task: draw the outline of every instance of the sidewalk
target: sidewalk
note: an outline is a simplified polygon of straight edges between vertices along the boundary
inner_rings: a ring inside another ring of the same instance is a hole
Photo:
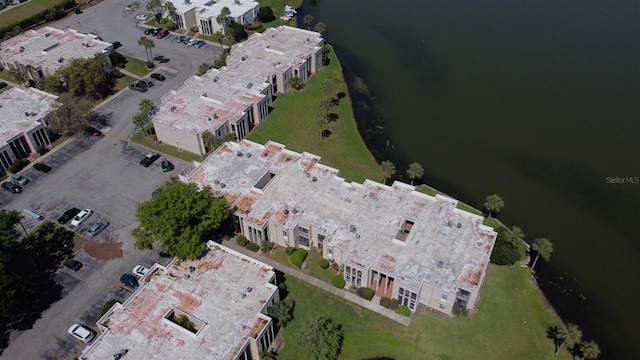
[[[383,307],[374,301],[368,301],[343,289],[339,289],[328,283],[322,281],[291,267],[282,264],[268,257],[260,252],[253,252],[239,245],[232,239],[228,241],[223,241],[223,245],[250,257],[265,263],[282,272],[332,294],[375,312],[397,322],[407,326],[410,324],[410,318],[401,315],[392,310]]]

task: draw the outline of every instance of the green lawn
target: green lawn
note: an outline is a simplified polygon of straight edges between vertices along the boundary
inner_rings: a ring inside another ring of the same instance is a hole
[[[143,131],[138,131],[131,137],[131,141],[135,143],[139,144],[158,151],[165,154],[190,162],[193,161],[203,162],[204,157],[187,151],[182,151],[173,146],[162,143],[163,144],[158,144],[149,137],[145,137],[142,132]]]
[[[127,56],[125,56],[127,60],[124,70],[128,71],[132,73],[141,77],[145,77],[145,76],[153,71],[146,67],[146,61],[141,59],[136,58]]]
[[[554,324],[540,297],[528,283],[529,269],[517,267],[499,267],[491,265],[488,272],[488,280],[482,291],[478,312],[469,317],[452,319],[430,312],[414,316],[410,326],[406,327],[377,314],[291,278],[285,279],[290,296],[295,300],[294,319],[282,332],[286,344],[279,354],[278,359],[305,359],[305,353],[295,338],[302,326],[311,316],[323,316],[332,318],[343,325],[345,335],[340,359],[363,359],[378,356],[385,356],[400,359],[571,359],[567,352],[555,357],[553,342],[545,337],[547,326]]]
[[[280,25],[280,17],[284,15],[284,5],[290,5],[295,9],[302,6],[303,0],[258,0],[262,8],[263,7],[271,7],[273,11],[274,15],[276,19],[272,22],[267,23],[263,23],[263,27],[258,31],[263,31],[269,27],[276,27]],[[297,18],[293,17],[289,22],[284,25],[290,26],[297,27]]]
[[[310,251],[305,261],[308,264],[306,269],[299,269],[291,263],[289,254],[287,255],[284,248],[278,248],[269,255],[270,258],[286,266],[297,269],[309,275],[328,283],[331,281],[332,276],[337,272],[330,268],[326,269],[321,269],[318,264],[319,261],[322,257],[314,251]]]
[[[30,16],[53,6],[62,1],[42,0],[31,0],[31,1],[24,3],[19,6],[14,7],[7,11],[0,13],[0,23],[1,25],[16,23]]]
[[[136,79],[130,76],[122,74],[124,75],[118,79],[116,85],[115,92],[117,92],[127,87],[136,81]]]
[[[335,56],[332,50],[330,64],[312,76],[302,91],[291,90],[285,94],[277,94],[277,98],[273,105],[274,109],[264,123],[257,126],[249,135],[247,139],[261,143],[265,143],[270,140],[285,144],[289,149],[300,152],[306,151],[321,156],[324,164],[339,169],[342,177],[349,181],[361,182],[368,178],[380,182],[384,176],[363,141],[358,131],[352,110],[351,100],[348,96],[341,99],[339,105],[331,107],[330,112],[338,115],[338,120],[331,122],[322,128],[332,132],[328,137],[321,138],[319,126],[315,124],[317,119],[324,116],[324,109],[320,107],[320,102],[323,98],[324,94],[320,87],[322,80],[337,78],[343,81],[343,76]],[[347,93],[346,85],[342,81],[337,88],[337,92]]]

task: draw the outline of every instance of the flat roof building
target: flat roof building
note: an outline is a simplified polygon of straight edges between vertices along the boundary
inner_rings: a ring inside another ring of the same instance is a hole
[[[235,133],[240,141],[246,137],[250,130],[266,118],[275,93],[287,91],[290,87],[289,79],[296,76],[304,82],[322,66],[322,49],[324,42],[319,33],[285,26],[271,28],[262,33],[255,33],[245,42],[234,46],[232,53],[227,59],[227,66],[220,69],[212,69],[201,76],[194,76],[186,80],[183,86],[163,96],[158,111],[153,118],[154,128],[159,141],[201,155],[207,154],[202,136],[206,131],[220,138],[229,133]]]
[[[239,143],[229,142],[221,146],[202,163],[195,163],[181,174],[181,180],[211,187],[215,195],[226,197],[232,210],[232,218],[237,231],[242,232],[250,241],[258,243],[266,239],[279,245],[321,250],[323,257],[344,267],[343,275],[348,285],[373,288],[378,296],[394,298],[415,312],[418,302],[446,314],[451,314],[455,305],[465,309],[472,309],[476,303],[497,234],[492,228],[483,225],[481,216],[458,209],[456,200],[443,196],[431,196],[415,191],[414,187],[397,181],[390,186],[367,180],[362,183],[349,183],[339,176],[339,171],[321,164],[321,158],[312,154],[289,151],[281,144],[270,142],[264,145],[245,140]]]
[[[30,154],[36,152],[39,146],[46,147],[52,144],[49,135],[48,123],[46,119],[49,113],[61,105],[57,100],[58,96],[33,88],[22,89],[18,88],[12,88],[0,94],[0,174],[5,174],[10,166],[15,160],[27,157]]]
[[[166,267],[156,264],[140,282],[141,286],[124,304],[117,304],[98,320],[98,326],[102,333],[91,345],[84,350],[80,358],[84,360],[103,359],[113,359],[113,355],[122,349],[127,349],[126,359],[224,359],[259,360],[259,353],[269,348],[275,336],[272,319],[266,315],[268,308],[279,299],[273,268],[265,264],[210,241],[206,255],[199,260],[187,261],[175,260]]]
[[[190,29],[195,26],[199,26],[199,31],[204,34],[210,35],[218,31],[225,33],[226,28],[217,22],[217,18],[221,13],[223,8],[229,9],[230,13],[225,20],[226,24],[230,24],[232,22],[240,24],[245,27],[254,23],[258,15],[260,9],[260,5],[257,1],[245,0],[188,0],[172,2],[176,9],[176,13],[173,19],[177,29]]]
[[[37,81],[44,76],[52,74],[57,70],[67,66],[73,60],[79,58],[91,58],[98,54],[104,55],[107,70],[113,68],[108,54],[113,50],[112,44],[100,40],[97,36],[90,34],[84,34],[72,29],[62,30],[47,26],[37,29],[28,31],[0,43],[0,69],[18,69],[25,72],[30,65],[29,75],[32,80]]]

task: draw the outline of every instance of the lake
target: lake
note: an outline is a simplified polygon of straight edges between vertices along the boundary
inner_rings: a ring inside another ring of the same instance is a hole
[[[640,358],[640,348],[635,345],[640,309],[632,301],[638,292],[633,282],[640,273],[640,162],[637,135],[640,130],[640,3],[636,1],[575,1],[553,0],[521,1],[439,1],[321,0],[316,7],[306,2],[298,22],[307,13],[328,26],[324,37],[334,46],[351,84],[360,77],[370,94],[356,105],[361,131],[377,157],[394,162],[398,175],[408,182],[406,171],[409,163],[418,162],[426,169],[422,181],[480,209],[487,194],[498,193],[506,203],[498,218],[507,224],[521,226],[530,242],[539,237],[551,239],[555,248],[549,263],[540,260],[536,268],[541,286],[565,321],[579,323],[586,339],[594,339],[602,348],[602,358]]]

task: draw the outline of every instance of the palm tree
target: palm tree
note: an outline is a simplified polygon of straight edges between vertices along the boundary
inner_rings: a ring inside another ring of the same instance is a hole
[[[496,194],[492,194],[492,195],[487,196],[484,203],[484,206],[488,213],[489,218],[491,218],[493,212],[498,213],[504,206],[504,202],[502,198]]]
[[[161,20],[163,7],[162,0],[149,0],[147,4],[146,9],[154,13],[155,17],[158,22]]]
[[[144,99],[140,101],[139,106],[140,112],[144,114],[149,118],[150,118],[154,105],[152,101],[148,99]]]
[[[306,15],[303,19],[303,23],[307,25],[307,29],[310,30],[310,26],[313,22],[314,19],[312,15],[308,14],[310,15]]]
[[[319,22],[315,25],[314,30],[315,31],[321,34],[325,31],[326,31],[326,26],[323,22]]]
[[[154,41],[146,37],[141,37],[138,41],[138,45],[142,46],[146,49],[145,50],[147,57],[147,62],[148,64],[152,64],[152,60],[151,62],[152,56],[151,49],[155,47],[154,42]],[[151,53],[151,57],[149,56]]]
[[[172,21],[176,21],[174,19],[177,13],[177,10],[173,3],[170,1],[166,1],[164,4],[163,8],[165,13],[166,13],[168,18]]]
[[[140,112],[133,116],[133,122],[134,126],[142,128],[144,136],[146,137],[147,135],[144,127],[147,123],[148,122],[148,118],[144,113]]]
[[[329,111],[333,105],[331,100],[324,98],[326,99],[322,99],[320,103],[321,107],[325,110],[325,118],[328,123],[329,121]]]
[[[381,169],[384,177],[383,184],[386,184],[386,180],[394,176],[396,171],[395,165],[390,161],[386,160],[387,161],[382,161],[381,165]]]
[[[321,138],[322,140],[324,137],[324,127],[327,123],[326,118],[324,117],[318,117],[315,122],[316,125],[320,128],[320,132]]]
[[[220,25],[223,32],[227,32],[226,31],[227,18],[231,13],[228,7],[222,7],[221,12],[216,18],[217,23]]]
[[[597,358],[600,354],[600,349],[597,343],[593,341],[589,341],[585,342],[582,342],[579,346],[580,351],[582,355],[582,359],[597,359]]]
[[[215,31],[217,32],[213,33],[213,37],[216,41],[220,43],[221,49],[221,51],[224,51],[223,44],[224,39],[225,41],[225,34],[224,34],[220,31]]]
[[[558,332],[558,336],[562,341],[556,352],[556,357],[564,345],[570,348],[577,344],[581,342],[582,333],[578,326],[568,322],[567,326],[559,328]]]
[[[553,246],[552,242],[545,238],[539,238],[534,241],[532,245],[532,249],[536,251],[537,253],[536,257],[532,266],[532,271],[533,271],[538,260],[541,254],[545,261],[549,261],[551,253],[553,252]]]
[[[520,228],[516,226],[512,226],[511,230],[507,229],[504,233],[504,240],[509,243],[510,243],[512,247],[517,247],[518,242],[524,241],[525,235],[521,228]]]
[[[414,179],[422,177],[424,173],[424,170],[422,166],[418,163],[415,162],[410,164],[407,173],[411,179],[411,183],[412,187],[414,183]]]
[[[325,79],[321,81],[320,88],[323,90],[324,94],[324,98],[327,99],[330,91],[334,86],[332,80],[328,79]]]

